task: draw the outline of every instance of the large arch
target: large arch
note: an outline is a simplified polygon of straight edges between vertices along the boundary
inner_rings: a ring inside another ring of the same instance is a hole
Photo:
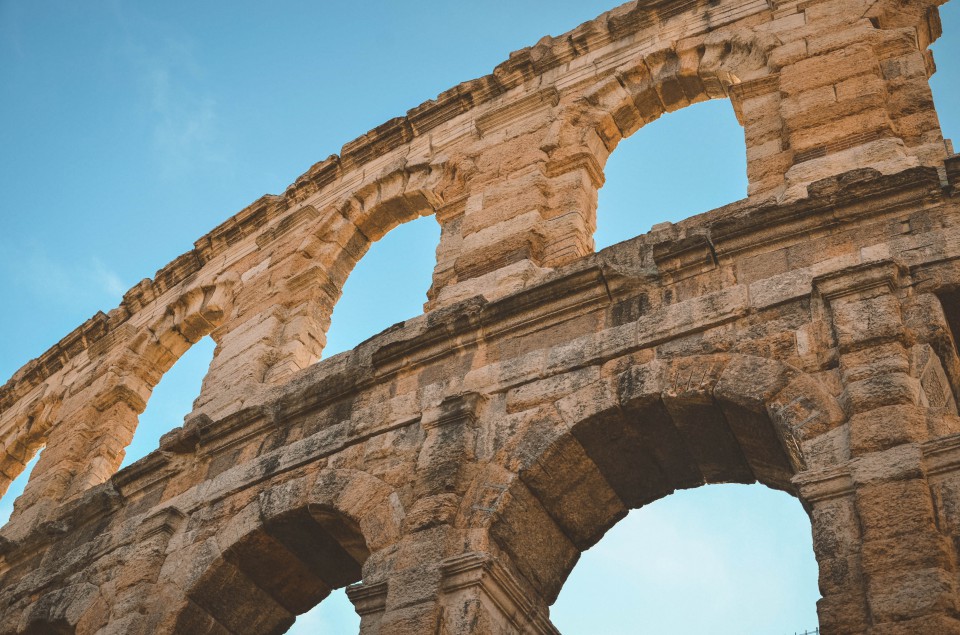
[[[710,99],[729,99],[744,131],[744,143],[747,148],[748,196],[769,196],[783,191],[786,154],[783,148],[779,121],[777,79],[768,66],[769,53],[779,43],[775,37],[759,32],[733,34],[714,32],[692,41],[682,41],[648,51],[621,65],[609,78],[584,92],[574,94],[559,103],[554,121],[543,144],[547,157],[546,170],[548,175],[560,177],[554,187],[561,192],[566,189],[591,191],[589,196],[578,195],[576,204],[584,208],[583,229],[591,235],[595,232],[597,192],[604,182],[603,171],[607,161],[620,142],[664,115]],[[573,205],[573,197],[558,194],[559,204]],[[590,178],[577,174],[582,169]]]
[[[209,632],[217,624],[231,633],[258,634],[283,632],[293,624],[295,617],[307,611],[324,599],[333,590],[361,580],[361,567],[370,554],[357,524],[350,519],[323,507],[309,505],[266,520],[257,528],[223,549],[221,556],[211,565],[188,593],[188,607],[177,619],[173,632]]]
[[[783,363],[751,356],[723,354],[657,361],[629,368],[612,379],[579,391],[542,416],[548,421],[505,448],[500,464],[516,466],[509,473],[499,469],[482,474],[480,482],[503,482],[504,493],[488,511],[464,510],[469,522],[489,526],[492,545],[547,605],[552,604],[581,553],[598,542],[627,512],[680,490],[710,483],[759,483],[800,496],[792,477],[808,468],[803,447],[808,439],[837,429],[845,418],[838,403],[816,380]]]
[[[810,520],[800,501],[795,496],[758,484],[710,484],[678,491],[633,511],[613,526],[596,545],[582,554],[550,609],[550,619],[564,635],[596,633],[715,633],[719,635],[746,633],[774,633],[813,630],[817,624],[818,568],[813,550]]]
[[[229,633],[233,635],[261,635],[286,632],[297,617],[317,605],[334,590],[376,576],[376,568],[400,537],[404,511],[394,490],[381,480],[353,469],[328,469],[312,476],[299,476],[262,492],[217,530],[214,539],[191,547],[189,555],[170,558],[164,565],[165,572],[181,567],[176,588],[168,592],[179,599],[171,605],[155,604],[155,613],[146,620],[159,633]],[[184,566],[192,557],[198,559],[190,566]]]
[[[152,392],[161,379],[189,348],[202,338],[211,334],[228,319],[232,308],[236,277],[226,274],[179,290],[165,303],[156,302],[146,312],[150,320],[140,332],[121,331],[119,345],[96,361],[83,387],[44,397],[31,409],[24,428],[15,431],[9,443],[25,445],[22,464],[17,455],[5,474],[16,477],[39,447],[44,448],[21,496],[15,502],[11,522],[19,521],[22,530],[41,517],[47,507],[78,496],[88,489],[109,479],[119,468]],[[30,517],[19,520],[27,509]],[[10,485],[5,481],[3,491]]]

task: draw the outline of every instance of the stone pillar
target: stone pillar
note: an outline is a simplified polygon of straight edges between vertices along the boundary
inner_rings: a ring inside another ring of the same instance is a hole
[[[489,543],[477,539],[476,530],[468,531],[455,526],[466,489],[474,476],[470,467],[475,463],[477,421],[481,416],[486,401],[480,394],[469,393],[451,397],[424,412],[421,420],[426,436],[418,459],[413,493],[417,501],[408,512],[405,523],[406,534],[388,558],[372,558],[363,573],[372,581],[351,588],[348,593],[361,617],[361,632],[365,635],[440,633],[447,635],[487,634],[531,634],[544,635],[557,632],[549,622],[547,605],[498,559],[506,556],[478,552],[468,545]]]
[[[136,429],[139,414],[144,410],[152,389],[161,376],[146,361],[129,350],[124,350],[119,357],[103,362],[99,373],[90,377],[88,385],[65,399],[51,428],[45,445],[23,493],[15,502],[10,524],[17,532],[24,531],[47,518],[50,512],[62,503],[77,497],[91,487],[107,481],[118,469]]]
[[[771,75],[750,81],[733,85],[728,91],[739,121],[744,128],[747,164],[748,196],[761,198],[782,193],[784,186],[784,176],[790,167],[792,157],[783,138],[783,125],[780,116],[780,104],[779,75]]]
[[[305,284],[302,277],[292,277],[285,282],[281,294],[269,294],[266,302],[260,302],[213,332],[212,336],[217,344],[209,370],[204,379],[200,395],[194,405],[194,411],[203,413],[215,420],[240,408],[264,386],[282,383],[295,373],[319,360],[325,340],[325,331],[330,321],[334,300],[317,296],[323,291]]]
[[[867,632],[870,623],[862,561],[860,529],[852,480],[845,470],[839,469],[815,474],[804,474],[796,479],[801,495],[809,510],[813,535],[813,545],[819,570],[819,587],[821,595],[817,608],[821,631],[824,635]]]
[[[442,608],[438,601],[442,577],[440,565],[448,545],[453,542],[454,531],[448,524],[419,528],[409,533],[399,542],[395,555],[390,563],[382,612],[372,607],[362,619],[362,634],[367,635],[418,635],[422,633],[438,633],[442,617]],[[359,605],[358,610],[368,610]]]
[[[888,174],[919,165],[938,166],[947,155],[927,79],[934,69],[927,46],[940,32],[935,8],[915,8],[902,2],[829,0],[822,2],[801,4],[773,22],[783,43],[774,58],[780,69],[780,94],[785,146],[792,154],[792,166],[787,173],[787,197],[803,197],[808,183],[856,168],[872,168]]]
[[[371,584],[361,583],[347,587],[347,594],[361,619],[360,630],[360,635],[375,635],[381,632],[380,626],[382,617],[386,608],[387,582],[380,582]]]
[[[802,491],[813,507],[815,546],[821,564],[822,624],[833,632],[918,633],[960,633],[960,621],[956,620],[957,581],[954,550],[938,521],[923,458],[923,444],[944,433],[946,412],[931,409],[911,354],[909,334],[903,319],[903,307],[910,288],[903,269],[892,262],[877,262],[814,282],[832,327],[843,390],[840,398],[848,419],[850,463],[837,469],[832,480],[845,482],[830,497],[811,492],[810,474],[799,479]]]
[[[534,596],[510,571],[487,553],[469,552],[445,560],[441,566],[443,577],[441,602],[443,606],[443,625],[449,635],[466,635],[471,633],[550,635],[560,635],[549,619],[547,606]]]
[[[194,409],[215,420],[240,408],[265,386],[281,384],[297,372],[317,362],[321,356],[334,307],[353,268],[369,248],[371,241],[350,216],[359,213],[331,208],[321,214],[309,206],[294,213],[295,217],[320,219],[306,235],[282,234],[282,239],[266,232],[256,241],[263,254],[259,263],[240,275],[232,303],[235,307],[230,318],[211,334],[218,346]]]
[[[477,124],[483,146],[460,198],[437,210],[442,232],[428,310],[479,294],[494,299],[522,289],[529,281],[551,269],[593,252],[597,189],[603,183],[602,166],[597,157],[604,159],[610,152],[590,125],[572,129],[559,120],[568,116],[555,112],[557,93],[550,88],[505,107],[506,115],[495,112],[479,117]],[[567,134],[583,135],[590,138],[568,145]],[[510,117],[518,117],[518,122],[509,122]]]
[[[349,587],[348,594],[361,618],[361,635],[399,635],[427,633],[442,633],[446,635],[556,635],[560,632],[549,621],[547,605],[492,555],[479,552],[465,552],[448,558],[436,559],[444,551],[440,545],[450,536],[449,529],[437,528],[409,536],[402,542],[388,581]]]
[[[176,507],[164,507],[145,518],[137,529],[135,548],[126,554],[118,575],[113,579],[107,593],[109,601],[104,603],[110,610],[99,610],[96,605],[82,618],[90,627],[83,632],[97,633],[103,635],[136,635],[163,632],[160,621],[170,607],[162,604],[169,599],[160,591],[158,582],[171,537],[178,531],[186,517]],[[148,605],[156,610],[144,610]]]

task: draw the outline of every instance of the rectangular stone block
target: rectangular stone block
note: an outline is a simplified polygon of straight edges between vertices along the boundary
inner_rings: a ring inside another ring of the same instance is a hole
[[[781,70],[781,90],[787,97],[824,86],[835,84],[852,77],[875,70],[879,71],[879,64],[871,46],[864,44],[859,44],[823,55],[801,60]]]
[[[924,532],[936,532],[936,528],[930,491],[923,480],[914,478],[900,481],[863,485],[856,490],[856,505],[862,528],[864,540],[871,541],[918,535]]]

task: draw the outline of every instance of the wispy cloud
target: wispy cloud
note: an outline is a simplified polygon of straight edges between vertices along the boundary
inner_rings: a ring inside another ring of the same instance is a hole
[[[93,266],[93,272],[101,287],[106,293],[112,296],[122,296],[128,289],[128,285],[124,284],[119,275],[115,272],[111,270],[98,258],[94,257],[92,260]]]
[[[225,164],[229,156],[227,140],[222,132],[217,101],[214,96],[204,85],[206,73],[194,51],[195,44],[178,32],[175,26],[153,21],[129,6],[115,3],[113,9],[123,37],[123,54],[137,69],[143,114],[148,120],[160,176],[169,179],[181,177],[203,164]]]
[[[41,299],[49,305],[72,306],[93,301],[105,310],[117,305],[130,286],[124,282],[123,278],[96,256],[75,262],[52,254],[42,246],[35,243],[14,246],[1,241],[0,245],[6,255],[0,262],[0,271],[10,284],[18,287],[23,293],[36,299]]]
[[[192,90],[176,77],[176,69],[161,62],[148,62],[153,66],[145,76],[146,88],[153,118],[152,129],[153,143],[161,163],[162,174],[166,176],[176,176],[188,171],[198,163],[223,163],[225,158],[218,141],[217,109],[216,102],[212,96]]]

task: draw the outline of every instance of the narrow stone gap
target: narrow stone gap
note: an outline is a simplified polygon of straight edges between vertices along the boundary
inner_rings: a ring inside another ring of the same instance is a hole
[[[21,495],[40,456],[43,450],[42,446],[26,464],[23,470],[10,484],[0,501],[0,527],[6,524],[9,520],[14,508],[15,500]]]
[[[162,435],[182,424],[183,418],[192,411],[194,402],[200,393],[201,385],[212,360],[215,344],[211,336],[206,336],[191,347],[163,376],[152,392],[144,412],[140,414],[137,427],[132,440],[126,449],[121,468],[125,467],[142,458],[159,447],[159,440]]]
[[[960,291],[954,291],[956,292],[943,294],[940,297],[941,304],[947,321],[950,328],[957,354],[960,355]]]

